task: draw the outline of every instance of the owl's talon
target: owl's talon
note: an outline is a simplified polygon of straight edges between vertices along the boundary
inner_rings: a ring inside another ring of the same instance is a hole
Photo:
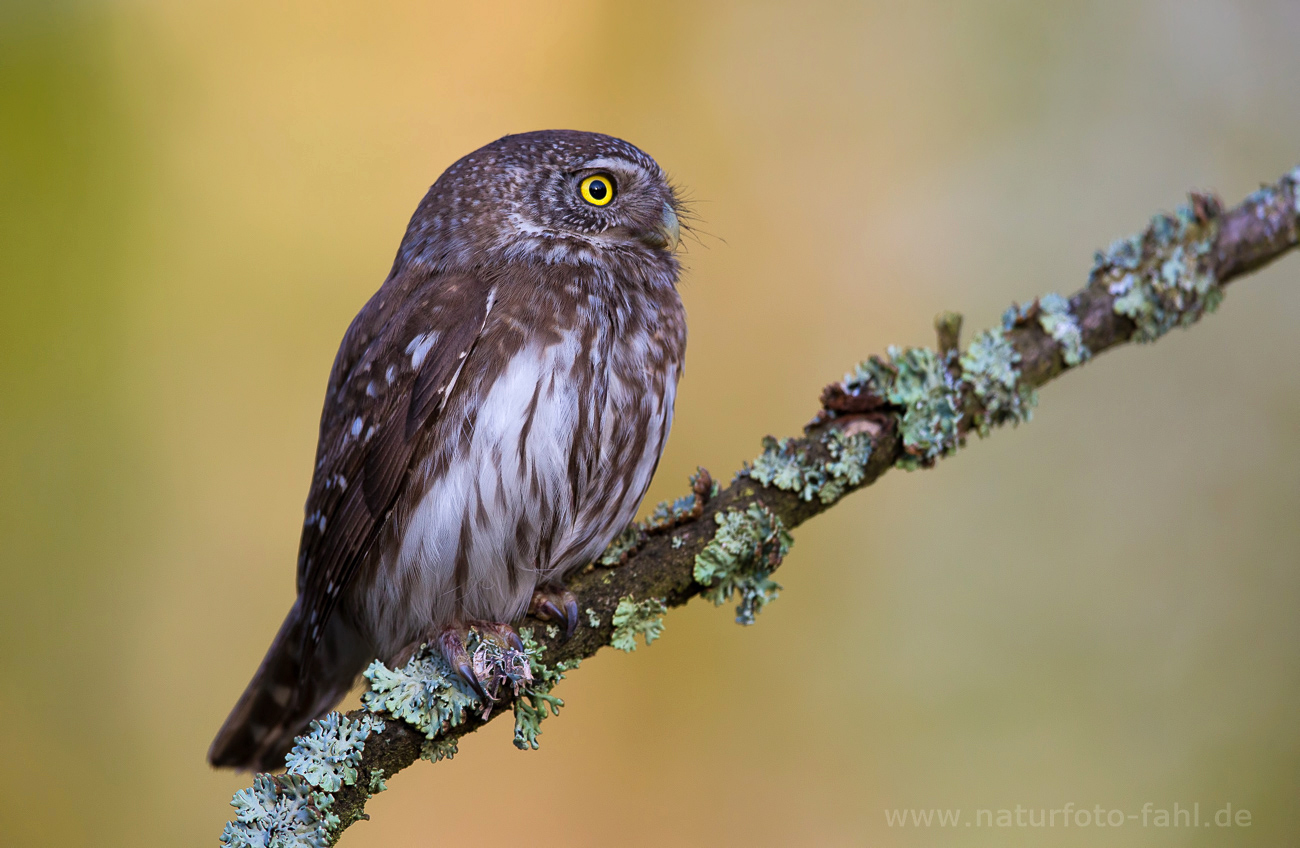
[[[542,588],[535,591],[529,611],[544,621],[555,621],[563,624],[565,641],[573,637],[579,622],[579,607],[575,594],[563,587],[557,588]]]
[[[565,639],[568,640],[573,636],[579,621],[579,610],[576,597],[570,592],[565,591],[565,604]]]
[[[524,646],[519,635],[511,625],[492,622],[476,622],[472,627],[486,638],[494,638],[499,643],[503,641],[511,648],[524,654]]]
[[[478,694],[485,704],[485,719],[494,705],[506,694],[518,695],[533,679],[530,662],[520,637],[511,625],[497,622],[475,622],[471,624],[449,627],[437,639],[438,648],[446,661],[467,684]]]
[[[488,705],[496,701],[486,690],[475,674],[471,663],[461,663],[456,668],[457,672],[462,679],[470,685],[483,701]]]
[[[475,673],[473,659],[465,645],[465,636],[468,632],[456,627],[450,627],[443,631],[435,641],[440,654],[447,663],[479,696],[487,705],[495,701],[489,694]]]

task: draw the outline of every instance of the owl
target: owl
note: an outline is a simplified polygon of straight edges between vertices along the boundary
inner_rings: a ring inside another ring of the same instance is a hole
[[[516,651],[520,646],[512,625],[531,609],[574,632],[579,612],[564,578],[596,558],[635,515],[668,438],[686,341],[685,314],[677,289],[680,202],[656,160],[624,140],[585,131],[543,131],[506,136],[460,159],[440,176],[415,210],[387,278],[347,328],[329,376],[297,565],[297,597],[259,668],[212,744],[208,759],[215,765],[268,771],[281,765],[296,736],[339,701],[372,659],[397,664],[428,643],[488,702],[498,695],[465,647],[472,631]]]

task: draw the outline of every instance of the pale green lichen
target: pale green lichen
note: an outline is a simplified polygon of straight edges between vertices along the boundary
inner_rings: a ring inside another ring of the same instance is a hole
[[[1134,270],[1141,266],[1143,250],[1142,246],[1143,238],[1141,234],[1118,239],[1113,242],[1106,251],[1097,251],[1094,258],[1093,274],[1112,268]]]
[[[368,787],[368,792],[373,795],[387,790],[384,770],[381,768],[371,768],[370,773]]]
[[[642,634],[647,647],[661,635],[663,628],[662,616],[667,613],[667,608],[661,599],[651,598],[637,602],[630,596],[625,596],[620,599],[611,621],[615,627],[610,644],[615,648],[628,653],[637,649],[636,635]]]
[[[962,418],[969,413],[969,425],[984,436],[995,426],[1029,420],[1037,398],[1033,388],[1022,383],[1019,366],[1021,356],[1004,332],[990,330],[979,333],[962,353],[952,349],[941,353],[925,348],[888,348],[888,360],[873,356],[844,378],[843,391],[852,396],[872,395],[900,411],[899,430],[905,451],[896,464],[908,470],[932,464],[937,458],[949,455],[964,443],[966,426]],[[820,470],[801,453],[797,442],[765,441],[765,452],[749,473],[761,482],[799,492],[806,500],[815,492],[826,502],[833,502],[846,488],[856,485],[869,457],[870,439],[854,443],[826,444],[840,463],[825,467],[834,485],[822,489]],[[1025,306],[1012,306],[1002,318],[1007,331],[1034,317],[1044,321],[1044,328],[1062,343],[1068,361],[1075,365],[1089,355],[1066,301],[1051,295]]]
[[[599,628],[601,620],[599,614],[592,608],[589,607],[585,609],[589,625],[594,629]]]
[[[692,493],[674,499],[661,502],[655,507],[641,526],[646,531],[658,530],[674,526],[693,516],[697,506],[696,496]]]
[[[309,784],[326,792],[334,793],[344,785],[354,785],[357,780],[357,772],[366,740],[370,734],[384,730],[384,721],[368,715],[356,721],[336,712],[331,712],[323,718],[311,722],[309,732],[295,739],[295,745],[286,758],[287,772],[302,776]]]
[[[1136,325],[1135,342],[1152,342],[1177,326],[1188,326],[1216,309],[1222,298],[1222,290],[1212,272],[1208,257],[1214,246],[1215,227],[1198,221],[1192,207],[1184,206],[1173,216],[1161,214],[1154,217],[1143,235],[1129,238],[1126,243],[1136,245],[1137,262],[1132,260],[1134,249],[1126,249],[1121,256],[1113,250],[1100,256],[1094,274],[1106,281],[1108,291],[1114,298],[1112,310],[1131,319]],[[1270,200],[1273,189],[1267,186],[1247,199]]]
[[[444,759],[452,759],[458,751],[458,738],[441,738],[439,739],[427,739],[421,742],[420,758],[432,762],[438,762]]]
[[[235,820],[227,823],[220,842],[232,848],[315,848],[329,844],[330,835],[339,826],[339,819],[330,811],[334,793],[344,786],[357,784],[359,766],[366,741],[372,733],[382,732],[385,725],[381,719],[369,715],[355,720],[332,711],[323,718],[311,722],[309,732],[296,738],[294,747],[286,758],[287,772],[277,777],[261,774],[255,776],[253,787],[237,792],[231,802],[237,811]],[[368,786],[373,790],[373,771]]]
[[[1051,293],[1039,298],[1040,311],[1038,317],[1040,326],[1062,346],[1063,359],[1068,366],[1075,366],[1091,357],[1091,352],[1083,342],[1081,329],[1072,313],[1069,301],[1059,294]]]
[[[1222,298],[1222,291],[1214,277],[1199,259],[1211,248],[1208,242],[1185,249],[1182,245],[1174,247],[1169,257],[1152,272],[1141,274],[1128,274],[1109,287],[1110,293],[1117,296],[1113,306],[1115,311],[1132,319],[1138,325],[1134,339],[1139,342],[1154,341],[1177,326],[1189,326],[1204,314],[1216,310]]]
[[[777,439],[767,436],[762,439],[763,453],[754,460],[745,471],[751,478],[764,485],[795,492],[804,500],[810,501],[816,496],[820,486],[821,469],[807,459],[806,454],[800,451],[800,442],[794,439]]]
[[[978,403],[972,417],[972,424],[981,436],[987,436],[993,426],[1030,420],[1038,397],[1033,389],[1021,384],[1019,367],[1021,356],[1003,332],[986,330],[976,336],[959,359],[963,382],[969,386]]]
[[[846,376],[844,386],[849,393],[869,392],[902,410],[899,422],[899,432],[903,442],[904,454],[897,465],[909,469],[932,464],[937,458],[955,452],[959,438],[958,425],[962,416],[959,390],[950,370],[957,353],[940,354],[929,348],[901,348],[889,346],[888,360],[874,357],[858,365],[854,372]]]
[[[826,504],[834,503],[849,489],[860,484],[865,479],[866,465],[872,450],[871,439],[864,434],[844,435],[840,430],[834,430],[822,438],[821,443],[830,455],[830,460],[821,461],[811,458],[805,444],[795,439],[777,440],[769,436],[763,439],[764,452],[744,468],[744,473],[764,485],[794,492],[806,501],[817,499]]]
[[[1002,313],[1002,324],[1003,330],[1008,332],[1030,320],[1034,313],[1038,301],[1030,301],[1023,304],[1014,303]]]
[[[364,673],[371,686],[362,696],[363,705],[372,712],[385,712],[412,725],[431,740],[448,729],[464,722],[466,714],[481,710],[482,705],[478,696],[462,678],[449,668],[443,658],[425,645],[402,669],[392,670],[376,659]]]
[[[829,504],[839,499],[850,488],[858,486],[865,480],[867,467],[872,451],[872,440],[864,433],[848,435],[839,430],[833,430],[821,440],[831,457],[823,466],[828,478],[818,495],[821,502]]]
[[[236,819],[227,823],[220,839],[221,844],[230,848],[326,848],[330,843],[331,834],[339,826],[339,819],[329,809],[333,802],[331,794],[318,791],[300,775],[287,773],[282,775],[259,774],[254,777],[253,786],[236,792],[230,804],[236,809]]]
[[[515,723],[513,745],[522,750],[539,748],[540,723],[549,715],[557,715],[564,703],[562,699],[549,694],[551,689],[564,677],[564,673],[577,667],[581,661],[577,659],[563,661],[550,665],[542,662],[541,657],[547,648],[535,641],[532,628],[522,628],[519,633],[530,666],[532,679],[520,692],[513,705]]]
[[[644,532],[639,525],[634,523],[623,530],[610,544],[595,564],[607,567],[613,567],[619,565],[643,543],[645,536]]]
[[[793,540],[778,516],[762,504],[751,504],[745,511],[733,509],[714,515],[719,528],[714,537],[695,558],[694,579],[707,588],[702,594],[716,605],[724,604],[734,595],[739,598],[736,621],[741,624],[752,624],[758,611],[778,595],[781,586],[770,579],[770,575],[787,553]]]
[[[673,550],[680,549],[684,545],[684,541],[683,537],[677,535],[673,535],[670,540],[670,544]]]

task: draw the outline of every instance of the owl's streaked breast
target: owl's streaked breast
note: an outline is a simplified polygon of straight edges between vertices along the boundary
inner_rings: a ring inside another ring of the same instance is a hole
[[[570,327],[529,337],[483,385],[466,384],[449,405],[437,435],[443,439],[415,469],[409,509],[400,512],[388,545],[381,552],[361,614],[381,657],[391,656],[413,642],[454,622],[517,620],[540,582],[563,576],[593,560],[632,519],[655,469],[670,427],[683,338],[642,325],[628,326],[605,309],[578,310]],[[505,326],[518,318],[507,313],[494,317]]]

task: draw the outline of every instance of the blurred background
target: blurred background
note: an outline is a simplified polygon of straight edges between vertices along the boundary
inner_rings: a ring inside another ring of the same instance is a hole
[[[506,133],[554,126],[598,130],[628,138],[658,158],[695,201],[702,231],[685,256],[691,346],[673,435],[648,502],[682,493],[697,462],[726,480],[766,434],[792,434],[812,415],[820,387],[887,343],[931,344],[934,313],[960,309],[970,332],[992,324],[1011,301],[1082,286],[1095,250],[1181,202],[1187,188],[1215,188],[1231,203],[1300,162],[1300,6],[1292,2],[662,3],[7,2],[0,4],[0,741],[0,844],[120,846],[214,844],[247,776],[209,770],[203,754],[291,603],[296,548],[326,375],[345,325],[385,275],[409,215],[427,187],[454,159]],[[703,602],[671,613],[661,641],[630,656],[604,651],[559,688],[569,706],[545,725],[540,752],[515,751],[505,721],[465,739],[456,760],[401,773],[343,845],[1276,845],[1300,840],[1300,255],[1233,285],[1218,315],[1149,349],[1123,348],[1046,388],[1032,425],[1001,432],[926,473],[895,472],[803,528],[780,576],[786,592],[748,629]],[[1061,808],[1065,803],[1138,813],[1143,805],[1249,809],[1249,829],[889,827],[886,809]]]

